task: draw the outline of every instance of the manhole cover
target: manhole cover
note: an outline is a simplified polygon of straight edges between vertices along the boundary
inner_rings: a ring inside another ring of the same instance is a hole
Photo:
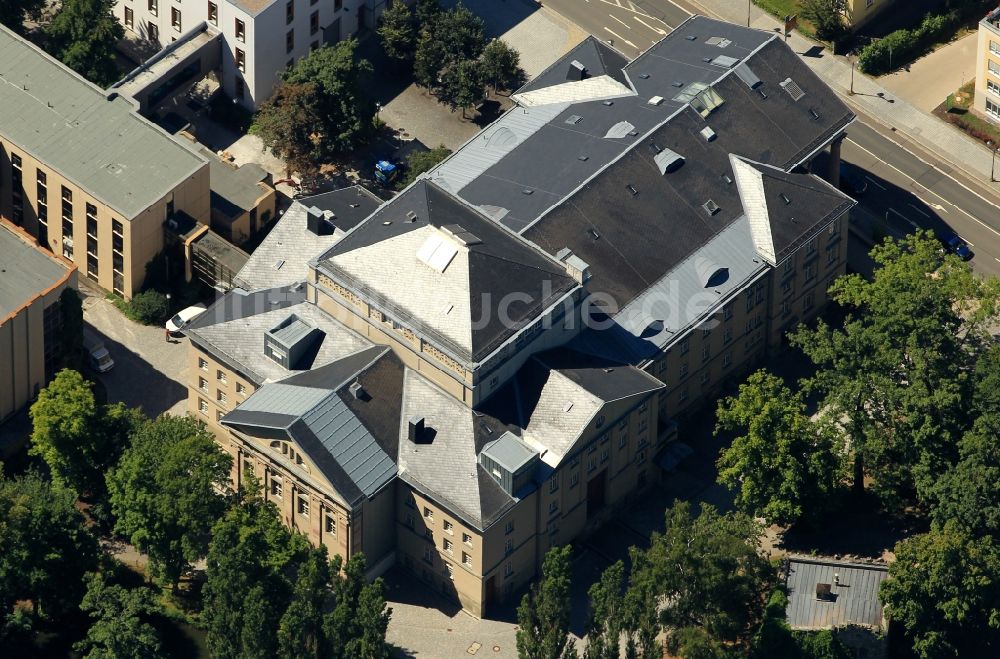
[[[480,642],[473,642],[467,650],[467,653],[471,655],[475,655],[479,650],[482,646]]]
[[[495,653],[499,653],[500,651],[500,646],[496,645],[494,645],[493,648],[492,648]]]

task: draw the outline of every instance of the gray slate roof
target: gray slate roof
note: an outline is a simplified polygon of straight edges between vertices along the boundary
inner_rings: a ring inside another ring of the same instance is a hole
[[[49,254],[22,238],[6,227],[0,225],[0,321],[42,292],[57,284],[70,271],[68,267]]]
[[[0,134],[116,210],[128,221],[163,197],[179,183],[204,166],[205,158],[178,142],[138,114],[130,101],[116,94],[107,94],[5,27],[0,26]]]
[[[255,250],[235,278],[235,283],[248,290],[285,286],[308,279],[309,262],[325,252],[347,232],[377,209],[382,201],[360,186],[352,186],[338,190],[297,200],[288,209],[274,224],[267,236]],[[332,212],[335,216],[332,221],[339,231],[328,235],[317,235],[307,229],[308,208],[313,206]]]
[[[840,562],[793,558],[789,563],[789,573],[786,581],[789,601],[786,611],[787,620],[793,629],[812,630],[830,629],[847,625],[859,625],[880,629],[883,622],[882,604],[878,596],[879,585],[888,577],[887,567],[881,566],[857,564]],[[816,599],[816,583],[831,584],[835,601],[820,601]],[[841,586],[834,585],[834,574],[839,574]]]

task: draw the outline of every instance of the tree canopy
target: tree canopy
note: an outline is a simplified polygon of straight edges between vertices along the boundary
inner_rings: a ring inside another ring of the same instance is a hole
[[[75,506],[75,495],[67,489],[54,487],[33,471],[12,479],[0,476],[0,637],[2,637],[4,624],[16,601],[25,600],[31,602],[34,618],[45,617],[56,619],[78,606],[83,595],[83,575],[96,567],[98,549],[96,540],[84,525],[84,518]]]
[[[63,0],[60,11],[46,29],[46,35],[51,45],[52,52],[65,64],[92,82],[104,88],[122,78],[116,66],[117,44],[124,36],[124,29],[113,14],[114,0]]]
[[[816,36],[823,40],[834,41],[848,33],[845,19],[848,9],[846,0],[801,0],[801,16],[816,26]]]
[[[0,0],[0,23],[19,34],[25,34],[24,23],[26,19],[38,20],[46,4],[45,0]]]
[[[74,646],[75,651],[82,653],[83,659],[115,659],[126,657],[137,659],[156,659],[163,656],[157,631],[148,621],[150,614],[158,610],[157,604],[150,590],[144,587],[128,589],[107,582],[104,575],[90,572],[86,579],[87,589],[80,606],[93,620],[85,638]]]
[[[357,41],[352,38],[314,50],[283,74],[274,95],[260,105],[252,129],[272,152],[284,159],[290,168],[304,173],[317,171],[320,166],[353,147],[369,135],[373,128],[374,104],[361,92],[361,77],[371,71],[370,63],[356,56]]]
[[[448,10],[441,10],[437,2],[417,4],[417,14],[420,28],[415,55],[414,70],[417,83],[437,94],[453,94],[456,87],[454,81],[461,79],[468,80],[471,63],[478,59],[486,44],[484,21],[460,3]],[[445,83],[449,70],[461,63],[465,63],[465,74],[461,76],[453,73],[450,86]]]
[[[42,390],[30,409],[33,426],[30,452],[46,461],[55,484],[72,489],[78,494],[89,494],[99,499],[103,498],[105,490],[104,475],[117,461],[127,443],[128,436],[139,423],[142,415],[119,404],[101,405],[96,402],[91,385],[78,371],[64,369]]]
[[[738,396],[726,398],[719,403],[717,433],[722,430],[736,430],[746,433],[735,438],[731,446],[723,450],[718,461],[719,472],[718,481],[736,492],[736,506],[748,515],[764,518],[768,523],[787,524],[798,520],[805,515],[814,515],[824,508],[840,477],[839,434],[824,420],[814,421],[808,415],[800,393],[791,391],[779,378],[764,371],[754,372],[739,388]]]
[[[569,642],[569,627],[571,607],[570,596],[570,579],[572,548],[568,545],[549,549],[543,560],[541,577],[524,596],[517,610],[518,627],[516,637],[519,656],[535,659],[562,659],[575,655],[574,647]]]
[[[485,82],[498,91],[502,89],[507,90],[512,88],[519,83],[523,74],[520,68],[520,57],[518,52],[503,40],[499,39],[492,39],[485,47],[480,58],[482,73]]]
[[[231,458],[217,447],[211,433],[199,422],[191,418],[165,415],[142,425],[133,435],[131,446],[126,450],[117,466],[109,472],[107,479],[111,506],[116,519],[115,530],[128,538],[139,550],[148,554],[151,574],[169,584],[176,585],[185,567],[206,555],[213,525],[221,518],[226,508]]]
[[[416,45],[416,19],[413,11],[406,3],[400,2],[394,4],[382,14],[379,25],[376,31],[379,37],[384,51],[388,57],[396,61],[405,62],[411,61],[414,57]]]

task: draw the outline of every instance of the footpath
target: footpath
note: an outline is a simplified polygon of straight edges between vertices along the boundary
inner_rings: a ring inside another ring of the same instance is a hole
[[[891,130],[899,133],[978,181],[989,182],[993,155],[986,146],[886,89],[878,81],[852,69],[851,61],[847,57],[835,55],[821,44],[793,31],[787,42],[815,73],[843,96],[846,101],[856,112],[874,118]],[[747,5],[733,0],[682,0],[682,3],[703,14],[738,24],[747,24]],[[784,23],[754,5],[750,9],[750,26],[763,30],[781,32]],[[849,93],[852,88],[852,72],[854,95]]]

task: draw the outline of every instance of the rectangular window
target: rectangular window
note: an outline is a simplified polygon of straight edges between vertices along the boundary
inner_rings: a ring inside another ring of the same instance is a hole
[[[434,519],[432,510],[426,507],[423,510],[423,517],[428,520],[432,522],[433,522]]]
[[[237,69],[242,72],[245,72],[245,65],[246,63],[245,52],[237,47],[235,50],[235,61]]]
[[[506,562],[504,569],[504,577],[507,578],[511,577],[513,573],[512,562]]]
[[[182,28],[181,12],[176,8],[171,7],[171,24],[175,31],[180,32]]]
[[[90,278],[96,281],[98,277],[98,264],[96,256],[92,254],[87,254],[87,273]]]
[[[505,556],[511,554],[513,550],[513,545],[512,540],[508,538],[505,542],[504,549]]]
[[[12,167],[17,170],[21,171],[23,162],[21,156],[12,153],[11,158]]]
[[[624,434],[620,436],[619,443],[619,448],[622,449],[626,447],[628,442],[628,434]]]
[[[462,563],[467,567],[472,568],[472,558],[470,554],[466,552],[462,552]]]
[[[333,516],[329,514],[325,516],[325,532],[331,535],[336,535],[337,531],[337,525],[336,520]]]
[[[207,391],[208,380],[203,377],[199,377],[198,382],[199,382],[198,387],[199,389],[203,391]]]
[[[732,361],[732,353],[727,353],[723,358],[723,368],[727,368],[731,365]]]
[[[97,220],[95,217],[88,215],[86,219],[86,223],[87,235],[96,238],[98,230],[98,225]]]
[[[814,305],[814,291],[809,291],[804,297],[803,307],[807,310],[811,309]]]
[[[733,315],[732,306],[731,305],[724,307],[723,314],[724,320],[730,320]]]
[[[445,571],[447,575],[448,578],[453,581],[454,579],[454,570],[451,564],[445,564]]]
[[[683,355],[687,354],[689,350],[689,338],[686,337],[680,342],[679,347],[680,354]]]
[[[313,35],[317,33],[319,29],[319,11],[313,11],[310,16],[310,34]]]
[[[309,513],[309,501],[307,497],[299,496],[297,502],[297,506],[298,514],[303,516],[308,517]]]
[[[286,4],[286,25],[291,24],[294,20],[294,0],[289,0]]]
[[[731,343],[732,339],[732,328],[728,326],[725,328],[723,342],[725,344]]]
[[[510,534],[514,531],[514,525],[513,521],[509,521],[506,523],[505,530],[505,534],[509,535]]]
[[[239,19],[235,19],[235,36],[237,40],[241,42],[245,42],[246,35],[245,34],[245,25],[243,21]]]
[[[424,547],[424,553],[423,560],[427,563],[433,565],[434,557],[432,548],[428,547]]]
[[[133,10],[129,7],[124,7],[124,23],[127,28],[132,29],[134,25],[134,15]]]
[[[990,43],[989,47],[990,51],[996,54],[1000,54],[1000,43],[997,42],[990,39]]]
[[[154,16],[158,16],[158,0],[148,0],[148,12]],[[151,22],[150,25],[154,25]]]
[[[278,499],[281,499],[283,490],[282,485],[282,481],[280,477],[272,474],[270,481],[270,495]]]
[[[226,403],[227,401],[227,397],[226,393],[221,390],[217,390],[217,401],[221,403]]]
[[[681,379],[687,377],[689,371],[688,364],[685,362],[681,363],[679,371]]]
[[[454,546],[452,541],[447,538],[443,540],[443,549],[449,553],[453,553]]]
[[[199,399],[198,406],[199,412],[207,416],[209,409],[208,403],[203,399]]]
[[[608,461],[609,460],[609,456],[610,454],[608,449],[603,449],[601,453],[600,460],[602,464]]]
[[[571,489],[577,485],[578,485],[579,479],[579,474],[577,473],[573,473],[570,478],[570,487]]]
[[[827,264],[830,265],[836,263],[838,259],[839,255],[839,244],[833,244],[826,247],[827,255]]]
[[[708,361],[710,357],[710,347],[706,345],[707,346],[703,346],[702,351],[702,359],[703,363]]]
[[[215,2],[208,1],[208,21],[214,25],[218,25],[218,7]]]
[[[453,523],[447,520],[443,520],[443,527],[445,532],[449,533],[453,533]]]
[[[158,26],[153,22],[149,21],[147,25],[147,33],[149,41],[155,43],[159,42]],[[153,13],[154,17],[156,15],[155,10]],[[155,0],[154,0],[153,4],[155,5]]]
[[[466,545],[471,546],[472,546],[472,537],[471,535],[467,533],[463,533],[462,535],[463,541]]]
[[[198,362],[199,368],[202,370],[207,371],[208,367],[208,362],[203,358],[199,357]]]
[[[238,382],[236,385],[236,389],[237,393],[241,395],[245,395],[246,391],[246,388],[244,384]]]
[[[221,370],[217,370],[217,380],[222,383],[226,383],[227,381],[227,375],[225,371]]]
[[[559,488],[558,477],[558,473],[553,473],[549,480],[549,492],[552,493],[556,492]]]
[[[291,53],[294,49],[294,29],[287,31],[286,38],[286,53]]]

